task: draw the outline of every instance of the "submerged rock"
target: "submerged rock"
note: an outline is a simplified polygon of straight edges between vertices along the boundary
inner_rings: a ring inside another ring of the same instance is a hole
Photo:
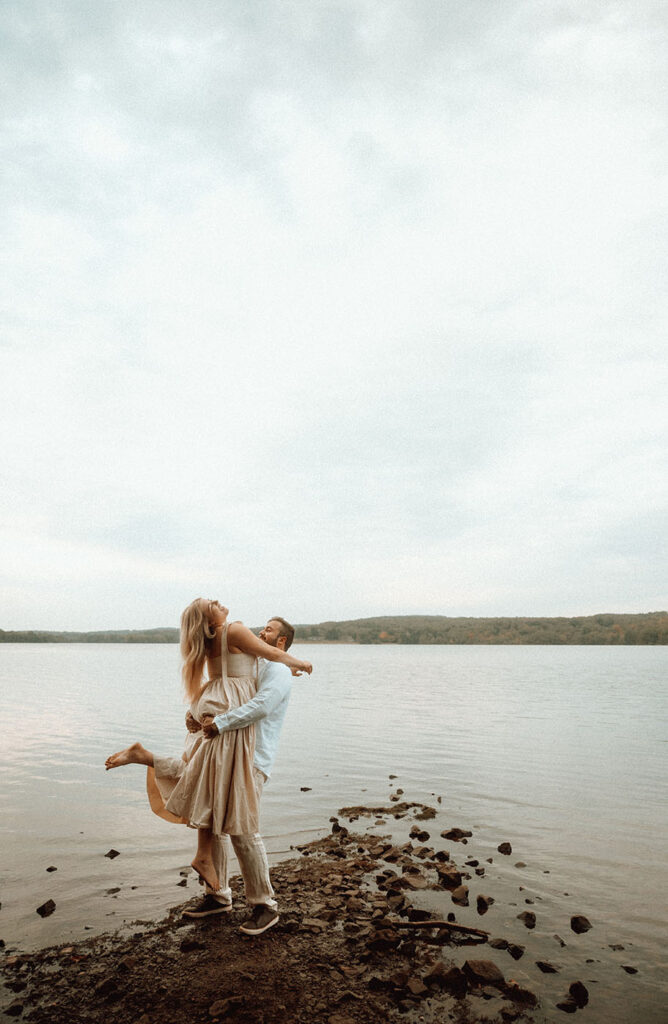
[[[575,915],[571,917],[570,926],[573,931],[577,934],[581,934],[587,932],[592,928],[591,922],[583,915]]]
[[[50,899],[36,909],[36,913],[43,918],[50,916],[54,912],[56,908],[55,902],[51,899]]]
[[[527,929],[534,929],[536,924],[536,916],[534,912],[529,911],[525,911],[517,915],[517,919],[522,921]]]

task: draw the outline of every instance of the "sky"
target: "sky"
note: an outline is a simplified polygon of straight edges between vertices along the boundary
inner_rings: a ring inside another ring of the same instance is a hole
[[[667,71],[667,7],[661,0],[104,0],[6,0],[0,12],[0,74],[2,78],[2,327],[0,344],[0,629],[118,629],[177,625],[180,612],[195,596],[216,597],[250,625],[277,613],[298,623],[386,614],[565,615],[659,610],[668,607],[666,552]]]

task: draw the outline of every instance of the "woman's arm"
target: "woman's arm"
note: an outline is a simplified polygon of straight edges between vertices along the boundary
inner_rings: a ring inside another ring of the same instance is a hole
[[[240,622],[234,622],[229,625],[227,633],[228,645],[236,647],[245,653],[274,662],[279,662],[295,670],[295,674],[299,675],[303,672],[310,674],[312,670],[312,664],[307,661],[298,659],[276,647],[272,647],[254,635],[251,630]]]

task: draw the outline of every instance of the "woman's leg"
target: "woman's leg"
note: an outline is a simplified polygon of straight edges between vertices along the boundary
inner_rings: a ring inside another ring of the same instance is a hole
[[[152,753],[142,746],[141,742],[136,742],[127,748],[112,755],[106,759],[105,764],[106,770],[128,764],[139,764],[151,767],[154,767],[154,757]]]
[[[198,828],[198,842],[197,853],[191,865],[205,883],[216,892],[220,889],[220,881],[217,874],[213,859],[213,834],[210,828]]]

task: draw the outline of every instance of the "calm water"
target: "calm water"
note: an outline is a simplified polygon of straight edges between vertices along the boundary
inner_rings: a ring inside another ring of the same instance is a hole
[[[313,678],[296,681],[277,764],[263,801],[263,830],[274,859],[322,831],[332,813],[345,804],[386,802],[393,773],[408,799],[432,802],[440,794],[439,817],[428,826],[434,840],[445,826],[471,827],[474,834],[467,847],[444,843],[461,863],[468,856],[495,858],[485,878],[470,881],[471,891],[495,895],[496,901],[483,921],[487,930],[527,945],[527,954],[517,965],[504,953],[493,954],[509,977],[540,984],[546,994],[544,1020],[563,1017],[552,1006],[576,977],[589,985],[589,1021],[645,1024],[666,1019],[666,902],[668,863],[665,648],[557,647],[377,647],[302,645],[298,651],[315,662]],[[143,770],[133,767],[104,773],[104,757],[136,738],[158,752],[180,753],[184,731],[176,646],[88,645],[0,645],[2,744],[0,937],[11,947],[27,950],[158,916],[198,891],[191,877],[186,889],[175,887],[194,850],[193,834],[153,817],[146,804]],[[586,913],[595,928],[577,937],[568,927],[572,913]],[[539,922],[530,934],[516,919],[530,897]],[[558,976],[539,976],[533,961],[547,958],[562,968]],[[56,913],[42,921],[34,909],[50,897],[57,901]],[[449,896],[432,894],[421,898],[448,911]],[[457,919],[478,924],[474,901]],[[510,859],[495,852],[502,839],[513,843]],[[397,823],[394,834],[405,839],[409,823]],[[112,846],[122,854],[112,861],[102,856]],[[563,950],[552,937],[557,932],[568,942]],[[621,969],[624,963],[639,969],[632,977]]]

